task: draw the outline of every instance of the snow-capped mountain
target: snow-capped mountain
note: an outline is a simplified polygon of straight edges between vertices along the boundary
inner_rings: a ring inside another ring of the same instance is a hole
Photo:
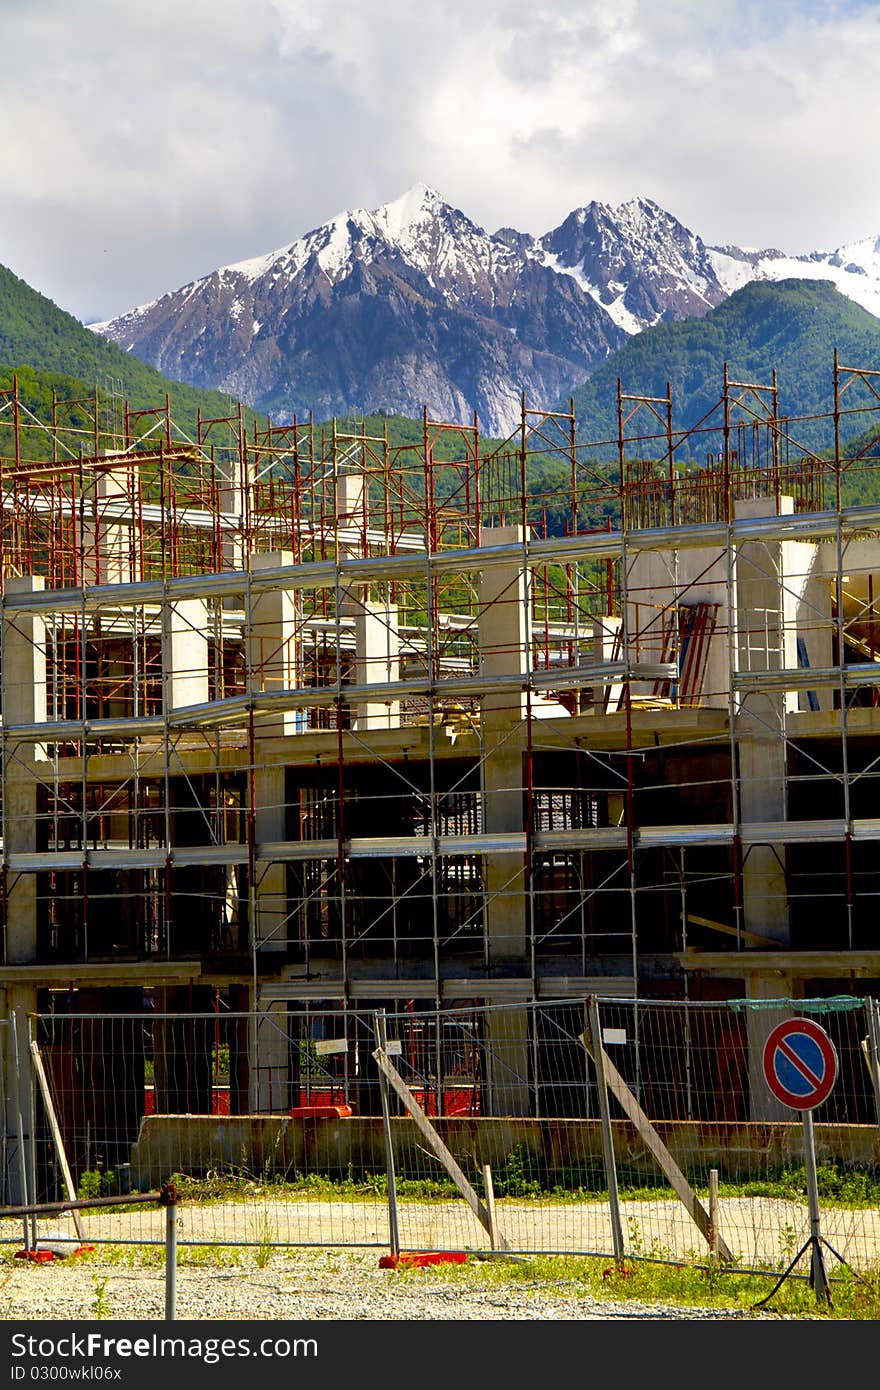
[[[572,212],[557,229],[540,239],[543,263],[574,277],[582,289],[592,296],[627,333],[635,333],[661,320],[703,315],[726,296],[703,241],[651,200],[636,199],[613,208],[595,202]]]
[[[875,315],[880,316],[880,238],[869,238],[840,247],[833,251],[816,251],[802,256],[791,256],[777,249],[754,250],[729,246],[709,248],[709,259],[726,295],[754,280],[778,281],[793,278],[832,281],[842,293]]]
[[[171,376],[194,384],[211,382],[280,418],[313,410],[318,417],[379,408],[417,415],[426,401],[436,417],[467,422],[476,409],[483,428],[501,434],[516,423],[523,388],[531,399],[551,403],[584,379],[627,335],[570,275],[559,275],[540,258],[489,234],[422,184],[376,211],[346,211],[282,250],[224,268],[95,329]]]
[[[532,404],[549,406],[581,383],[631,335],[658,321],[704,315],[747,280],[807,275],[831,279],[863,305],[880,313],[880,241],[797,259],[778,252],[711,247],[651,200],[635,199],[615,207],[593,202],[572,212],[559,227],[539,239],[506,227],[490,235],[425,184],[417,184],[400,198],[376,209],[346,211],[284,248],[222,269],[94,328],[169,376],[203,387],[218,387],[281,419],[311,411],[317,416],[384,409],[417,415],[425,402],[434,416],[467,423],[476,409],[483,429],[501,435],[516,427],[522,389]]]

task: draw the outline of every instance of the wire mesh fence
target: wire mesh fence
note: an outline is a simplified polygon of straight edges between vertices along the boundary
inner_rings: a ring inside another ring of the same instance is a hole
[[[152,1190],[173,1175],[184,1195],[182,1243],[214,1245],[331,1245],[387,1248],[392,1242],[389,1208],[389,1136],[400,1246],[403,1250],[484,1250],[495,1240],[515,1252],[620,1255],[703,1263],[714,1258],[736,1268],[780,1269],[809,1235],[803,1123],[769,1089],[762,1068],[765,1039],[781,1020],[804,1017],[820,1023],[832,1040],[838,1063],[837,1083],[813,1115],[823,1233],[838,1254],[857,1270],[880,1265],[880,1109],[878,1105],[878,1008],[871,999],[695,1002],[607,999],[393,1012],[279,1005],[257,1014],[46,1015],[30,1018],[17,1097],[7,1102],[7,1201],[27,1192],[31,1201]],[[88,1241],[162,1243],[162,1213],[143,1205],[89,1216]],[[498,1230],[491,1235],[454,1174],[483,1202],[490,1168]],[[38,1236],[71,1236],[68,1218],[60,1218]],[[605,1124],[596,1061],[598,1040],[608,1104]],[[379,1056],[391,1075],[385,1118]],[[11,1162],[19,1126],[28,1163]],[[4,1220],[3,1239],[20,1240],[20,1226]]]

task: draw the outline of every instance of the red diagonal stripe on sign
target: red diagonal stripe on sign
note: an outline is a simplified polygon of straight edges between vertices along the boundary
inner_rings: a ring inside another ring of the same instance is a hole
[[[800,1073],[804,1078],[817,1088],[822,1085],[822,1077],[815,1074],[803,1060],[789,1045],[785,1039],[780,1039],[777,1043],[777,1047],[789,1061]]]

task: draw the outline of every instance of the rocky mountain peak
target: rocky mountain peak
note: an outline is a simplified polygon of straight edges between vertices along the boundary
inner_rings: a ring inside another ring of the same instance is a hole
[[[379,207],[370,215],[377,224],[382,227],[389,240],[400,240],[415,227],[454,211],[437,190],[423,182],[417,182],[398,198]]]
[[[830,278],[862,305],[880,314],[880,239],[867,239],[829,252],[789,258],[780,252],[711,247],[653,199],[637,196],[615,205],[592,201],[577,207],[554,229],[539,238],[507,226],[491,234],[421,181],[375,209],[345,210],[279,250],[231,265],[94,328],[171,376],[198,386],[218,386],[279,417],[311,410],[322,415],[385,408],[417,415],[426,401],[438,415],[467,422],[475,408],[488,432],[507,433],[523,385],[536,404],[550,404],[586,378],[626,337],[660,321],[701,316],[750,279]]]

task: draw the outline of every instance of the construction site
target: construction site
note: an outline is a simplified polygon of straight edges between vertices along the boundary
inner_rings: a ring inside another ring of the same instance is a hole
[[[722,379],[716,407],[693,429],[676,428],[674,398],[617,393],[618,437],[582,443],[573,415],[523,408],[520,430],[501,443],[427,417],[415,445],[307,422],[248,426],[243,413],[179,429],[167,404],[140,412],[107,397],[56,403],[54,425],[35,419],[14,390],[0,396],[2,759],[2,1016],[35,1016],[57,1083],[75,1048],[100,1052],[104,1081],[79,1084],[92,1138],[102,1133],[101,1095],[127,1096],[119,1146],[132,1144],[147,1101],[157,1113],[212,1113],[214,1038],[228,1046],[228,1112],[285,1112],[300,1099],[300,1058],[285,1028],[255,1029],[233,1019],[342,1012],[478,1010],[487,1045],[519,1080],[483,1085],[481,1114],[533,1114],[531,1082],[545,1081],[543,1113],[577,1114],[574,1091],[550,1083],[565,1070],[530,1005],[598,996],[632,1002],[800,999],[880,992],[880,809],[880,372],[828,361],[829,413],[803,422],[781,414],[777,385]],[[767,1119],[774,1103],[747,1086],[768,1014],[757,1017],[733,1063],[717,1048],[717,1118]],[[374,1043],[367,1033],[326,1056],[356,1087]],[[465,1083],[449,1076],[440,1025],[431,1044],[438,1114]],[[849,1117],[870,1120],[862,1076],[849,1090]],[[13,1048],[5,1048],[7,1132],[12,1132]],[[151,1056],[129,1020],[154,1015]],[[748,1074],[736,1092],[723,1080],[735,1062]],[[735,1092],[748,1113],[727,1113]]]

